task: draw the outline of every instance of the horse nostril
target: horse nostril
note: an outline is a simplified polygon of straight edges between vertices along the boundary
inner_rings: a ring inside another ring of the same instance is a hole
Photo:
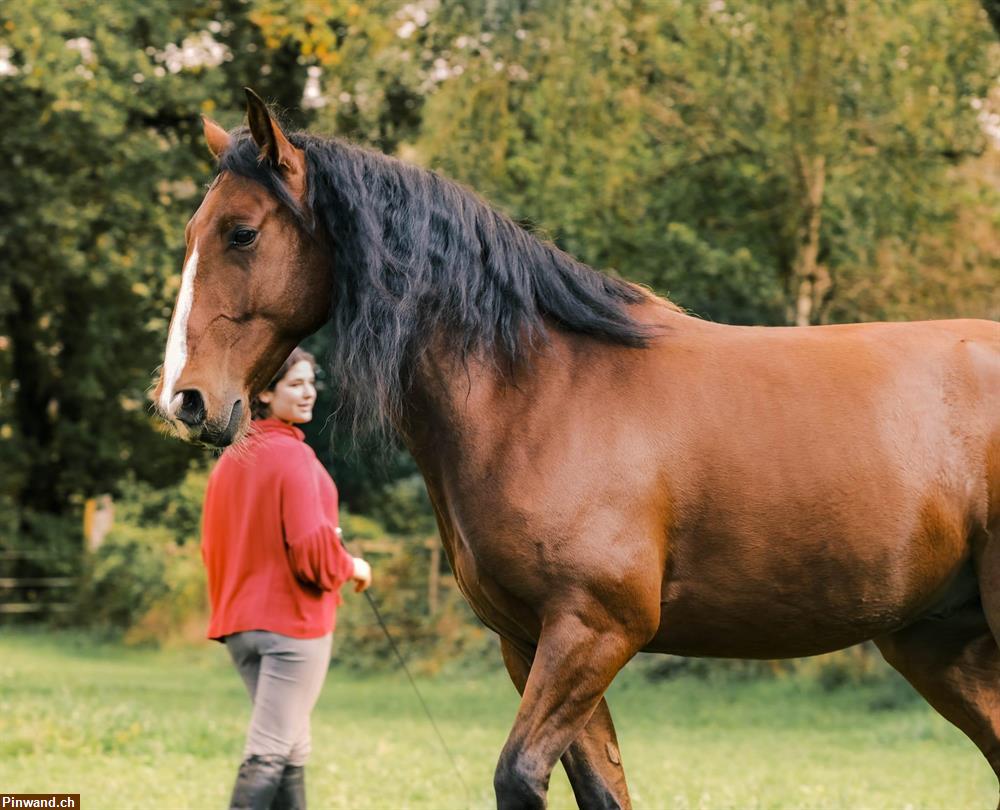
[[[196,427],[200,425],[204,422],[206,414],[203,399],[199,391],[191,389],[180,392],[182,396],[181,408],[176,412],[176,418],[189,427]]]

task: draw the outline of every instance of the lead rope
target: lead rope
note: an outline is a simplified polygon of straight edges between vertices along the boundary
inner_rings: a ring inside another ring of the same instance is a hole
[[[465,794],[467,804],[471,805],[472,801],[471,793],[460,772],[457,763],[437,725],[400,652],[382,617],[375,601],[367,588],[364,594],[373,611],[379,625],[385,634],[393,651],[408,679],[442,746],[450,761]]]

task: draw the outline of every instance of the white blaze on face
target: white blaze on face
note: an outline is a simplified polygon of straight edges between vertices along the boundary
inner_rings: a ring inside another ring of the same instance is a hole
[[[170,403],[174,396],[174,387],[182,372],[187,358],[187,324],[193,301],[193,290],[199,256],[196,241],[183,270],[182,281],[170,326],[162,375],[163,383],[159,404],[162,412],[169,414]]]

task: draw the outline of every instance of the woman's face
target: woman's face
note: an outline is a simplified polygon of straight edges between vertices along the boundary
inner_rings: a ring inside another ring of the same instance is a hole
[[[299,424],[309,422],[312,418],[312,410],[316,399],[315,376],[312,365],[309,360],[302,360],[292,366],[274,388],[260,393],[258,399],[269,406],[269,417],[278,419],[290,424]]]

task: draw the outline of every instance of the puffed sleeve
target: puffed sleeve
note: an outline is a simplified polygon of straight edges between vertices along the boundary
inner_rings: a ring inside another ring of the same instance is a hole
[[[281,475],[281,514],[288,559],[293,572],[299,580],[327,591],[335,591],[352,576],[354,569],[353,559],[340,543],[336,517],[331,520],[324,508],[318,475],[326,472],[319,470],[315,460],[296,454],[297,458],[287,460]],[[331,505],[336,516],[336,503]]]

